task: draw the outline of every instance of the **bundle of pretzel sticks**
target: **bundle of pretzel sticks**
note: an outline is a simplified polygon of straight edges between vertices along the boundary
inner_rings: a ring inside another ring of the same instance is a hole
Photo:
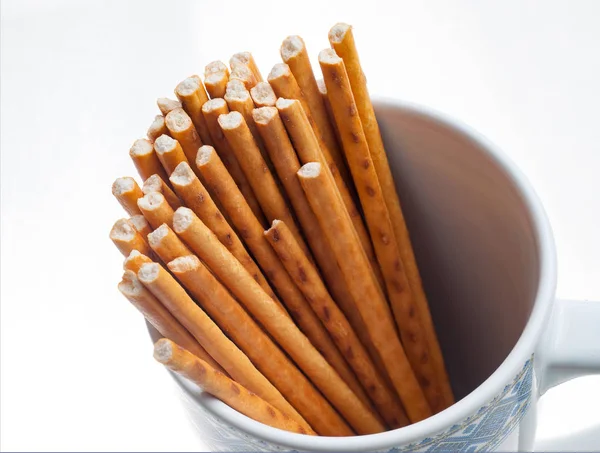
[[[111,190],[130,217],[116,221],[109,235],[126,259],[119,290],[164,337],[155,344],[154,358],[245,415],[273,427],[307,435],[346,436],[378,433],[417,422],[453,405],[453,397],[419,272],[350,26],[338,23],[329,32],[330,47],[318,54],[323,80],[316,80],[303,39],[295,35],[284,39],[280,51],[283,62],[274,66],[265,82],[250,52],[237,53],[229,60],[229,67],[218,61],[207,64],[203,80],[194,74],[175,87],[176,100],[163,98],[156,101],[160,110],[144,138],[135,141],[129,153],[143,183],[141,187],[132,177],[117,178]]]

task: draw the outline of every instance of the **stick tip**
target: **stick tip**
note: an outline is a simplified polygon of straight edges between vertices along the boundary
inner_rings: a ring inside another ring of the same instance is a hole
[[[207,77],[211,74],[226,72],[228,72],[228,69],[226,65],[221,61],[217,60],[211,62],[205,66],[205,77]]]
[[[209,163],[215,151],[213,147],[211,146],[205,145],[201,147],[200,147],[197,154],[196,161],[196,165],[199,167]]]
[[[165,116],[171,111],[177,108],[181,108],[182,106],[181,102],[177,100],[172,99],[163,97],[157,99],[157,105],[163,116]]]
[[[137,296],[142,292],[143,286],[136,276],[135,272],[129,270],[125,270],[122,276],[122,280],[118,284],[118,288],[121,293],[126,296]]]
[[[154,148],[157,153],[162,155],[163,154],[174,149],[176,145],[177,141],[166,134],[162,134],[162,135],[158,137],[154,143]]]
[[[287,108],[291,106],[296,103],[299,103],[299,101],[295,99],[291,99],[279,98],[276,102],[276,108],[279,110]]]
[[[272,119],[278,116],[278,110],[274,107],[268,106],[254,109],[252,114],[254,119],[255,123],[259,124],[264,125],[268,124]]]
[[[130,217],[130,221],[133,225],[135,229],[139,232],[143,231],[146,228],[150,226],[144,216],[140,214],[141,215],[135,215]],[[141,253],[136,250],[133,250],[132,253],[134,252]]]
[[[318,56],[318,59],[320,63],[329,64],[336,64],[342,61],[342,60],[336,53],[334,49],[328,48],[321,51]]]
[[[160,208],[166,201],[162,193],[158,192],[149,192],[142,197],[137,200],[138,205],[142,210],[147,211],[152,211]]]
[[[159,246],[161,242],[169,233],[169,227],[165,224],[163,224],[147,235],[149,244],[152,248]]]
[[[153,144],[147,139],[139,139],[135,141],[130,149],[130,156],[142,156],[153,153]]]
[[[192,122],[190,118],[186,112],[181,108],[176,108],[168,113],[166,117],[166,124],[169,130],[177,132],[181,132],[186,130],[192,126]]]
[[[132,191],[135,187],[136,183],[134,179],[130,177],[118,177],[114,182],[112,186],[112,193],[116,196]]]
[[[221,109],[226,106],[226,101],[222,98],[213,98],[204,103],[202,107],[202,111],[205,113],[209,113],[213,111]]]
[[[168,362],[172,358],[173,354],[173,347],[174,343],[166,338],[162,338],[155,343],[153,356],[158,362],[164,364]]]
[[[242,80],[233,78],[228,81],[226,87],[225,100],[230,101],[234,100],[241,101],[245,101],[250,98],[250,94],[248,90]]]
[[[307,178],[314,178],[319,176],[321,171],[321,164],[318,162],[309,162],[300,168],[297,173],[300,177]]]
[[[155,140],[159,132],[164,128],[165,124],[163,115],[156,115],[154,119],[150,125],[147,131],[147,137],[151,140]]]
[[[110,234],[110,238],[114,240],[129,241],[133,239],[137,233],[134,227],[128,219],[123,218],[116,221],[111,229]]]
[[[344,23],[336,23],[330,30],[328,35],[330,42],[336,44],[340,43],[345,39],[346,33],[350,31],[352,27],[348,24]]]
[[[198,76],[192,76],[187,78],[178,84],[175,89],[175,94],[182,96],[189,96],[196,92],[200,87],[200,81]]]
[[[296,35],[292,35],[287,37],[283,42],[280,49],[280,53],[283,60],[286,62],[292,58],[302,53],[305,49],[305,44],[302,38]]]
[[[218,119],[219,124],[223,130],[227,130],[234,129],[241,126],[244,120],[242,114],[236,111],[233,111],[227,114],[221,114]]]
[[[242,51],[244,52],[239,52],[235,54],[230,58],[229,63],[231,68],[234,68],[237,64],[248,65],[250,64],[252,58],[251,53],[247,51]]]
[[[171,175],[169,179],[174,184],[178,186],[186,186],[190,184],[194,178],[194,174],[190,166],[187,161],[182,161],[176,166]]]
[[[137,275],[138,279],[143,283],[151,283],[158,278],[159,270],[160,272],[160,266],[156,263],[153,262],[149,263],[144,263],[140,268]]]
[[[250,91],[251,96],[255,104],[259,104],[263,106],[272,105],[276,102],[276,96],[271,85],[267,82],[258,82]]]
[[[188,255],[184,256],[178,257],[170,262],[167,265],[172,272],[177,273],[181,273],[193,271],[200,267],[201,263],[198,257],[194,255]]]
[[[268,82],[276,79],[280,77],[286,76],[291,73],[291,71],[288,65],[284,63],[279,63],[274,65],[269,74],[267,78]]]
[[[191,224],[193,220],[193,212],[189,208],[183,207],[179,207],[175,212],[173,216],[173,228],[176,233],[181,233],[185,231]]]
[[[162,192],[162,186],[163,182],[160,176],[156,174],[153,174],[144,181],[142,188],[142,192],[146,195],[153,192]]]

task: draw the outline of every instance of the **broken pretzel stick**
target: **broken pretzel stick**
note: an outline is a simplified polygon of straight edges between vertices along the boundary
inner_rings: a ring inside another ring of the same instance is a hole
[[[158,158],[162,164],[167,174],[170,175],[180,162],[187,162],[187,158],[178,141],[172,138],[168,134],[163,134],[154,141],[154,148]]]
[[[314,431],[306,424],[302,425],[238,383],[230,379],[205,361],[174,342],[167,339],[161,339],[154,345],[154,358],[171,370],[192,381],[204,391],[214,396],[229,406],[252,419],[272,427],[295,433],[302,434],[315,435]]]
[[[260,82],[250,90],[250,93],[255,106],[257,107],[274,106],[276,102],[277,98],[271,86],[268,82]]]
[[[162,224],[160,227],[156,228],[153,232],[148,235],[148,242],[150,246],[156,254],[164,263],[168,263],[179,257],[184,256],[191,255],[192,253],[172,230],[166,224]]]
[[[167,202],[164,196],[159,192],[150,192],[138,200],[138,206],[142,212],[142,213],[152,228],[155,229],[164,223],[172,227],[173,209]]]
[[[246,65],[239,63],[232,67],[229,79],[232,80],[238,80],[243,83],[246,89],[249,90],[256,85],[258,81],[256,77],[250,68]]]
[[[163,97],[157,99],[157,105],[163,116],[165,117],[173,110],[178,108],[182,108],[182,105],[180,101],[167,98]]]
[[[147,136],[150,141],[154,142],[159,137],[164,134],[168,134],[168,130],[165,124],[164,117],[161,115],[156,115],[153,121],[149,127],[147,131]]]
[[[226,86],[229,80],[229,70],[225,64],[220,61],[213,61],[206,66],[204,76],[205,74],[204,84],[211,99],[224,97],[226,90]]]
[[[147,238],[147,235],[153,231],[145,218],[142,214],[131,216],[129,220],[134,227],[142,236],[142,237]]]

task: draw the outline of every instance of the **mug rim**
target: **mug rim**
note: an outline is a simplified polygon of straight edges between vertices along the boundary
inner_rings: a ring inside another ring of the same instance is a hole
[[[477,388],[448,408],[422,421],[400,428],[376,434],[344,437],[310,436],[288,432],[262,424],[236,411],[219,400],[203,392],[198,402],[221,422],[228,424],[246,434],[264,441],[303,451],[309,450],[330,451],[372,451],[408,444],[442,432],[449,427],[461,422],[495,397],[507,383],[516,376],[533,352],[549,317],[554,299],[556,283],[556,252],[551,228],[545,212],[539,199],[526,177],[504,152],[469,126],[445,114],[421,105],[389,98],[374,97],[374,106],[399,110],[414,116],[419,116],[458,133],[484,151],[495,164],[500,167],[517,190],[531,216],[539,264],[539,281],[532,311],[524,329],[515,345],[499,367]],[[189,382],[175,374],[171,373],[183,390],[190,393],[197,393]]]

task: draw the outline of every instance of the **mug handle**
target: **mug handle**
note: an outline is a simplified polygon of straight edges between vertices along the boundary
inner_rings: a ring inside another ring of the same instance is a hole
[[[577,377],[592,374],[600,374],[600,302],[565,300],[557,300],[547,327],[535,357],[540,360],[541,369],[538,392],[542,396],[548,389]]]

